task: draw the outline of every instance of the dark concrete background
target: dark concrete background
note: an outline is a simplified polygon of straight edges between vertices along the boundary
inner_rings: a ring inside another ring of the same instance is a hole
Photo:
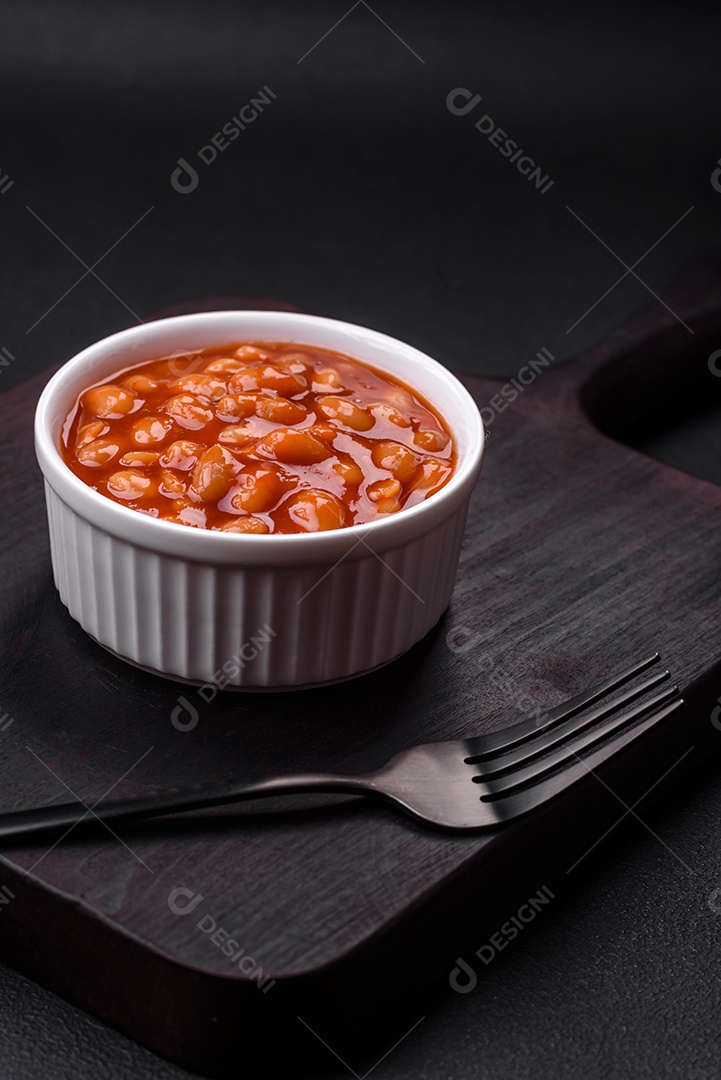
[[[468,5],[337,4],[105,3],[0,2],[0,344],[14,359],[0,370],[1,389],[53,365],[100,337],[183,300],[216,295],[273,297],[316,312],[367,324],[411,342],[457,370],[511,376],[543,346],[564,360],[595,343],[642,305],[664,303],[664,283],[680,263],[721,245],[721,196],[710,180],[721,154],[718,5]],[[461,998],[442,984],[424,1002],[425,1021],[373,1071],[384,1077],[716,1077],[721,1049],[719,958],[712,945],[720,920],[708,898],[721,883],[717,838],[721,799],[711,765],[668,806],[615,833],[574,874],[576,884],[485,970],[475,992]],[[0,968],[0,1077],[5,1080],[168,1078],[186,1075],[9,970]],[[683,420],[647,440],[656,453],[721,481],[721,423],[709,414]],[[473,125],[486,112],[555,182],[543,195]],[[276,98],[209,166],[198,161],[196,152],[266,85]],[[349,1066],[363,1075],[410,1026],[391,1020],[382,1037],[361,1033],[368,1050]],[[197,166],[199,185],[187,195],[176,192],[169,179],[181,156]],[[445,98],[457,86],[483,96],[468,116],[452,115]],[[352,1075],[328,1054],[334,1076]]]

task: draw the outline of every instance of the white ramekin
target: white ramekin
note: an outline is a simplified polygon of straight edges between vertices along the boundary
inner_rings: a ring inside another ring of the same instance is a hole
[[[367,672],[401,655],[429,631],[447,607],[455,581],[469,500],[479,475],[484,445],[483,425],[477,407],[461,383],[441,365],[407,344],[366,328],[325,318],[285,312],[223,311],[173,317],[125,330],[93,344],[65,364],[48,382],[39,401],[35,419],[36,454],[44,476],[55,584],[64,604],[89,635],[118,656],[156,674],[191,682],[255,690],[315,685]],[[450,481],[427,501],[382,520],[337,531],[295,535],[247,535],[205,531],[152,518],[103,497],[76,477],[63,461],[60,451],[61,428],[80,392],[117,371],[160,356],[246,340],[289,342],[339,351],[398,377],[436,406],[453,436],[458,464]]]

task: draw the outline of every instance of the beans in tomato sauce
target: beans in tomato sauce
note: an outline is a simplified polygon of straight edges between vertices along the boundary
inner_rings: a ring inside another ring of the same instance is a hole
[[[65,462],[78,477],[101,494],[138,512],[191,527],[250,534],[301,533],[331,530],[381,519],[428,499],[450,480],[455,464],[453,441],[438,413],[411,388],[365,364],[329,350],[286,343],[248,342],[153,360],[117,373],[109,380],[82,393],[64,425],[62,447]]]

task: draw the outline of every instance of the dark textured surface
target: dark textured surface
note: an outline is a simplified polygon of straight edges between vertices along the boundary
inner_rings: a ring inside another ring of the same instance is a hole
[[[619,263],[568,211],[569,205],[629,266],[649,251],[635,271],[663,300],[663,284],[680,259],[712,247],[721,238],[721,197],[708,182],[719,155],[716,106],[721,82],[713,46],[721,28],[721,13],[714,4],[641,6],[507,4],[495,10],[457,2],[408,8],[397,2],[357,6],[323,41],[319,41],[352,5],[268,3],[257,9],[229,1],[174,3],[172,19],[162,2],[105,3],[96,11],[80,0],[67,0],[59,11],[47,0],[29,4],[6,0],[0,8],[3,133],[0,166],[16,183],[0,200],[0,290],[8,305],[0,343],[17,357],[1,379],[17,381],[146,314],[192,296],[227,294],[273,296],[312,311],[365,323],[409,341],[457,370],[512,375],[542,346],[565,358],[590,346],[652,296],[629,274]],[[486,111],[556,182],[542,195],[473,127]],[[209,167],[199,164],[195,153],[266,84],[277,97]],[[107,287],[89,274],[58,303],[86,269],[27,209],[27,205],[90,267],[151,207],[155,208],[94,269]],[[168,183],[180,156],[196,162],[201,180],[195,192],[181,196]],[[458,86],[482,95],[482,102],[466,117],[450,114],[445,97]],[[692,205],[693,211],[660,240]]]
[[[646,387],[646,398],[626,400],[625,422],[668,408],[678,377],[691,387],[710,375],[704,357],[721,324],[717,303],[718,269],[715,263],[679,277],[699,276],[692,304],[677,285],[668,292],[698,341],[690,347],[676,323],[654,312],[574,364],[547,372],[493,420],[494,451],[472,503],[456,592],[442,624],[402,660],[352,684],[290,695],[221,696],[206,705],[189,689],[202,721],[188,734],[169,723],[179,688],[108,657],[68,618],[51,587],[40,478],[23,470],[23,490],[13,503],[26,540],[20,552],[4,551],[2,623],[4,706],[14,719],[4,734],[4,807],[55,801],[69,789],[92,803],[121,778],[115,794],[209,779],[315,768],[353,771],[376,767],[408,744],[496,730],[532,709],[556,704],[634,659],[660,650],[689,703],[686,709],[600,773],[523,820],[482,835],[443,836],[351,799],[317,810],[317,800],[289,799],[286,807],[228,809],[167,823],[118,827],[118,834],[4,846],[4,885],[15,894],[0,923],[2,956],[171,1058],[214,1075],[233,1075],[238,1032],[250,1061],[291,1060],[305,1073],[319,1065],[319,1043],[306,1030],[327,1027],[338,1051],[357,1051],[359,1022],[372,1027],[398,1001],[395,989],[375,976],[380,963],[392,963],[411,1010],[419,988],[450,967],[478,933],[486,938],[542,884],[561,891],[567,875],[628,808],[654,789],[657,796],[717,746],[709,716],[721,687],[718,647],[721,489],[665,467],[598,433],[579,406],[579,393],[601,429],[618,422],[617,397],[636,381]],[[19,462],[30,459],[30,416],[38,388],[34,381],[7,392],[2,457]],[[268,999],[215,948],[195,924],[200,915],[226,930],[278,983]],[[179,918],[167,899],[179,886],[201,896],[196,916]],[[492,400],[499,384],[467,377],[480,406]],[[27,677],[40,669],[55,689],[54,709],[49,717],[42,683]],[[0,484],[0,501],[12,499],[10,473]],[[127,716],[142,711],[142,724],[127,725]],[[276,1030],[283,1031],[282,1044],[267,1047]],[[660,625],[658,607],[676,616]],[[483,913],[468,911],[471,895]]]
[[[189,296],[242,292],[283,297],[320,312],[368,323],[412,341],[457,369],[511,376],[543,345],[562,358],[597,340],[650,295],[628,276],[568,335],[567,330],[624,270],[564,209],[570,204],[630,265],[693,203],[695,209],[637,268],[663,298],[667,272],[682,256],[719,243],[721,198],[708,183],[718,155],[718,13],[710,5],[553,9],[514,5],[470,16],[466,5],[411,13],[396,4],[374,8],[427,62],[422,66],[361,6],[299,66],[295,62],[344,12],[331,6],[297,9],[271,5],[252,13],[230,4],[174,5],[171,20],[164,5],[31,5],[5,4],[0,12],[4,125],[0,166],[16,185],[0,198],[2,342],[17,358],[0,375],[6,386],[53,364],[94,339],[133,320],[121,302],[88,277],[29,333],[25,331],[83,274],[83,267],[23,209],[27,203],[91,265],[151,204],[157,209],[96,268],[114,291],[141,316]],[[378,1076],[645,1076],[712,1077],[717,1075],[719,986],[715,968],[719,922],[707,899],[721,881],[716,841],[719,812],[713,765],[666,808],[642,814],[652,829],[691,869],[687,871],[638,823],[621,828],[572,874],[572,888],[485,970],[476,992],[460,999],[444,986],[419,1006],[427,1020],[378,1067]],[[7,1077],[175,1076],[178,1071],[7,970],[2,981],[2,1070]],[[209,168],[192,197],[173,194],[167,180],[178,157],[192,153],[264,83],[279,94],[273,109]],[[483,93],[485,107],[554,177],[557,186],[541,197],[473,129],[472,117],[450,117],[442,100],[458,84]],[[646,446],[700,475],[721,479],[718,421],[683,417],[678,409],[669,434],[646,433]],[[420,1016],[416,1011],[369,1039],[368,1052],[345,1058],[362,1075]],[[53,656],[25,677],[42,681],[52,702]],[[383,982],[400,986],[398,971],[380,963]]]

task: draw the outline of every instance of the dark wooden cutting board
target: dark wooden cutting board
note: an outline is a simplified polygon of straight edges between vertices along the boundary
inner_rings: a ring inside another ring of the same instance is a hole
[[[715,750],[720,734],[709,718],[721,690],[721,488],[658,463],[619,442],[683,400],[719,400],[721,381],[709,371],[708,355],[721,346],[720,267],[714,263],[681,278],[665,297],[694,331],[692,335],[660,306],[574,363],[543,370],[490,423],[486,465],[472,505],[458,582],[450,609],[437,628],[406,657],[359,681],[318,690],[257,696],[222,693],[206,704],[195,691],[135,670],[104,652],[69,618],[52,585],[41,478],[32,454],[32,414],[44,377],[2,394],[0,497],[4,512],[0,589],[0,811],[68,800],[68,788],[90,803],[112,786],[115,797],[162,786],[276,770],[373,768],[406,745],[491,731],[521,719],[529,703],[550,707],[631,662],[659,650],[689,705],[606,769],[536,813],[492,833],[460,835],[429,831],[383,807],[344,797],[298,797],[138,825],[69,836],[50,849],[48,842],[3,847],[0,871],[0,955],[21,970],[188,1068],[215,1076],[290,1061],[298,1073],[334,1060],[311,1029],[342,1056],[428,981],[451,971],[459,954],[468,958],[533,892],[573,888],[572,866],[652,785],[655,798]],[[198,926],[224,930],[256,965],[244,974]],[[181,733],[170,721],[181,693],[198,708],[198,725]],[[469,377],[465,381],[483,408],[500,391],[500,382]],[[168,898],[200,895],[192,914],[174,914]]]

